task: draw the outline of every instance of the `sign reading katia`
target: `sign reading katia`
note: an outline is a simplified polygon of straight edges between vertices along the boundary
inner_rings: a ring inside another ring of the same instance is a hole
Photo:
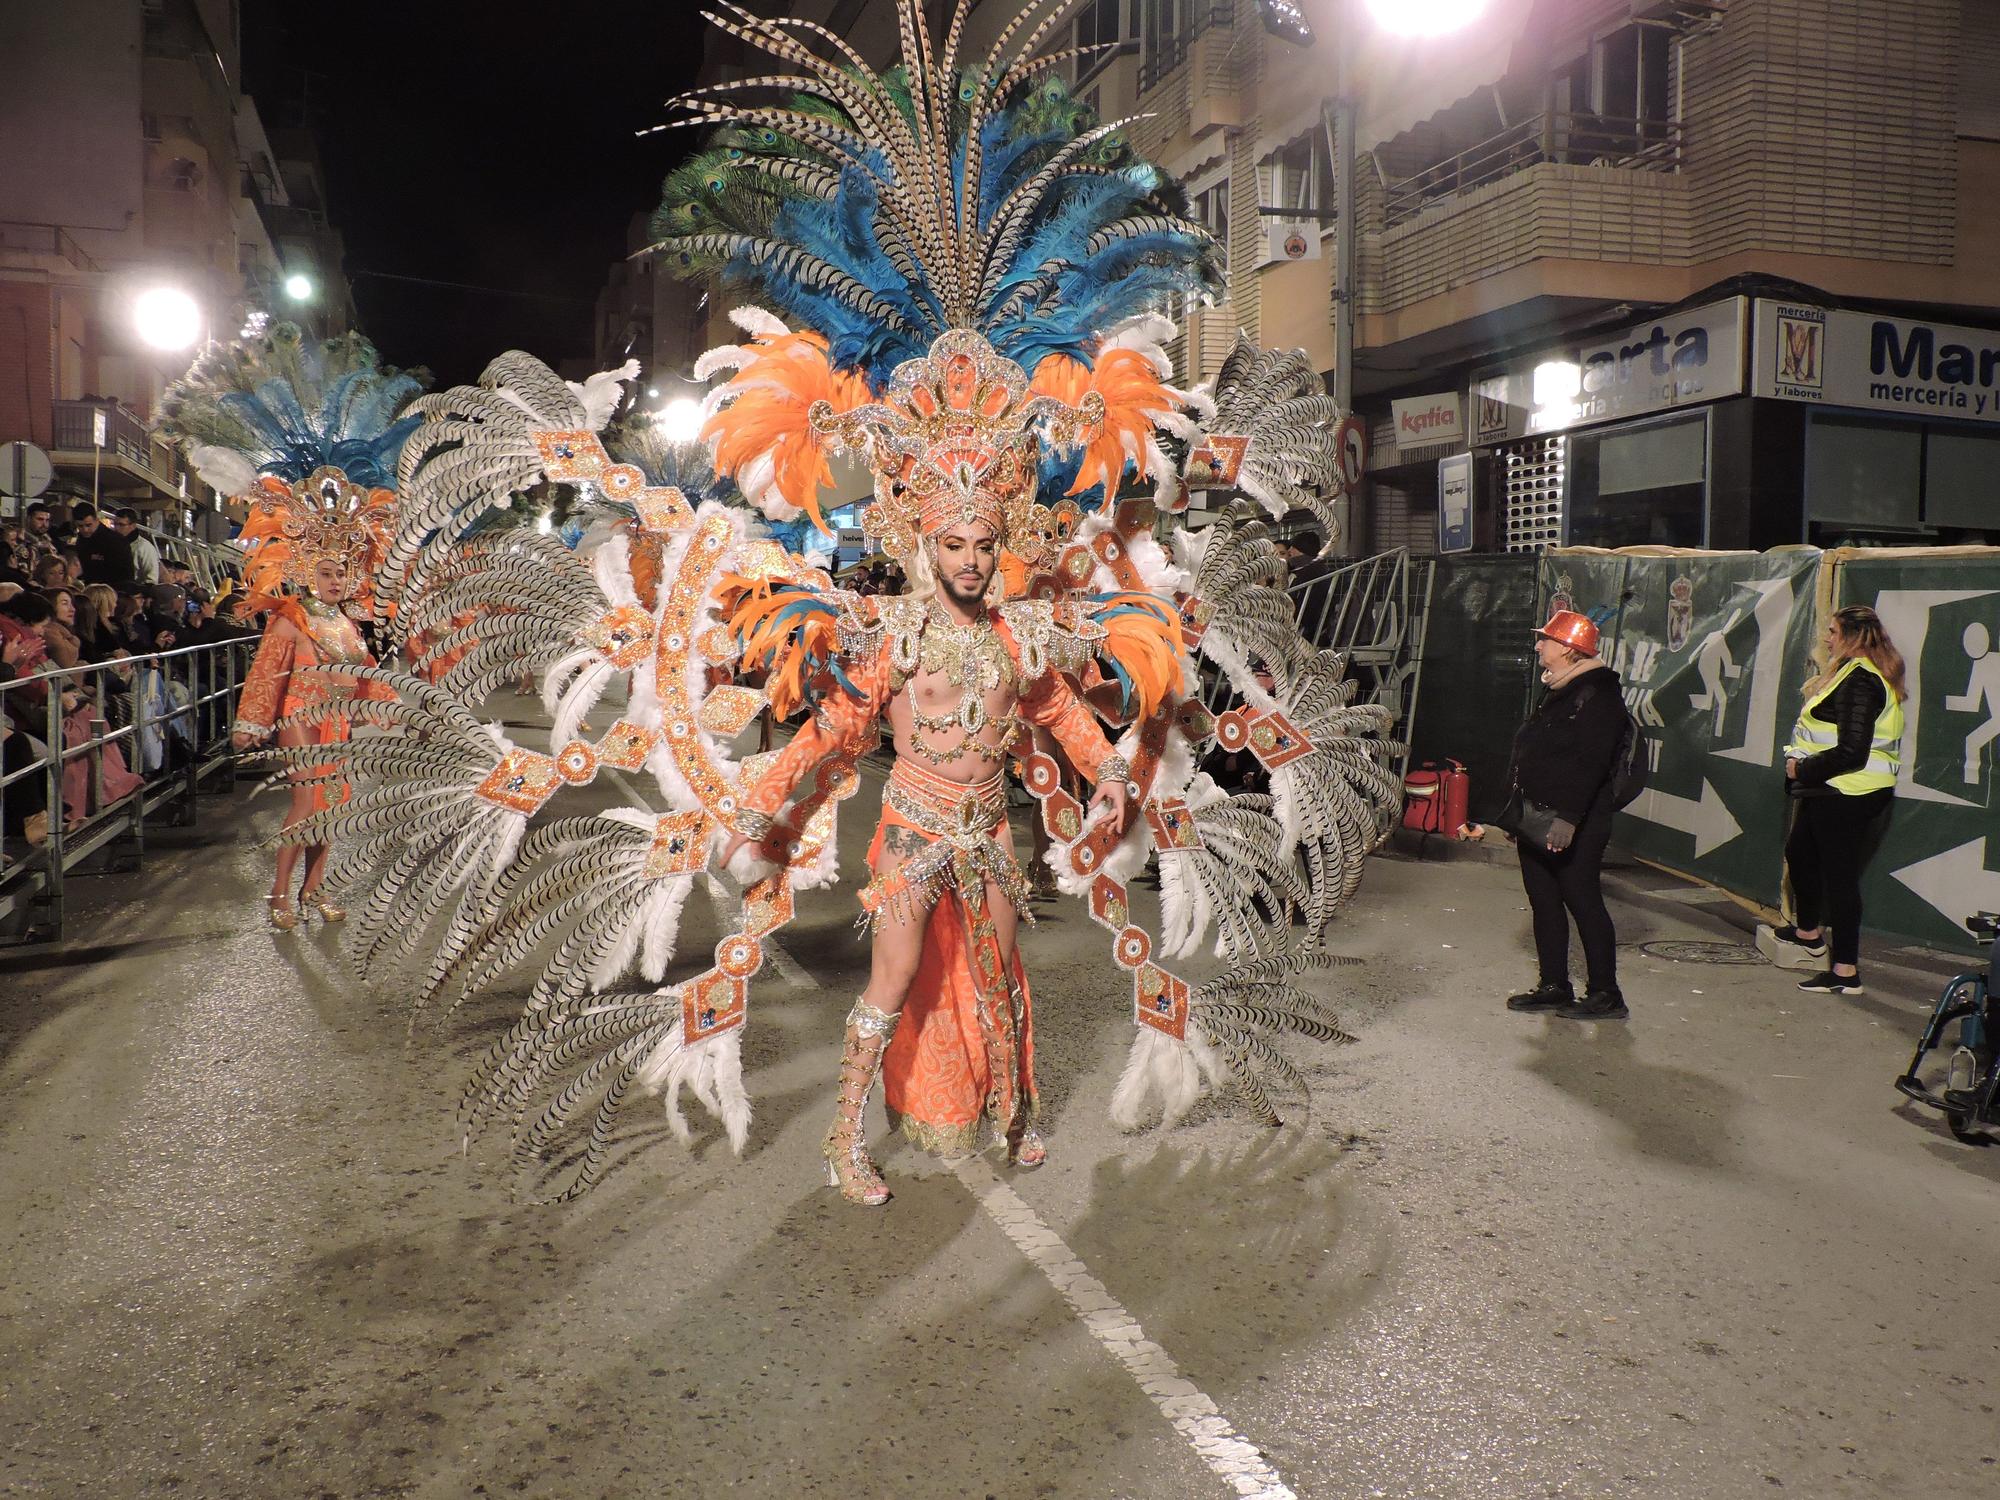
[[[2000,332],[1759,299],[1754,313],[1753,393],[1759,396],[1851,408],[1870,409],[1984,422],[2000,422]]]
[[[1392,415],[1396,445],[1399,449],[1437,443],[1462,441],[1464,434],[1462,398],[1456,391],[1392,401]]]
[[[1742,393],[1744,386],[1743,338],[1747,317],[1746,299],[1738,297],[1661,317],[1579,345],[1546,350],[1476,379],[1471,395],[1476,414],[1472,441],[1482,445],[1709,402]]]

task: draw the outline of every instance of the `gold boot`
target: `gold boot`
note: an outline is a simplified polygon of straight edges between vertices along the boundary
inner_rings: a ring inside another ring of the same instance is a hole
[[[837,1187],[845,1200],[861,1205],[880,1206],[892,1196],[864,1146],[863,1117],[867,1100],[899,1018],[858,1001],[847,1016],[835,1117],[822,1149],[828,1165],[829,1185]]]

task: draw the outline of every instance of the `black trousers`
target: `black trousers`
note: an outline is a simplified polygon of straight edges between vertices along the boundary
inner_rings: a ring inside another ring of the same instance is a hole
[[[1862,908],[1861,875],[1894,796],[1891,788],[1858,795],[1827,795],[1794,798],[1793,824],[1786,846],[1787,871],[1793,892],[1797,926],[1805,929],[1830,928],[1830,961],[1837,964],[1857,965]]]
[[[1517,845],[1524,889],[1530,902],[1541,984],[1568,987],[1569,924],[1573,917],[1583,944],[1589,990],[1616,992],[1615,929],[1601,890],[1602,861],[1612,830],[1612,812],[1608,805],[1595,807],[1580,825],[1570,846],[1558,855],[1522,842]]]

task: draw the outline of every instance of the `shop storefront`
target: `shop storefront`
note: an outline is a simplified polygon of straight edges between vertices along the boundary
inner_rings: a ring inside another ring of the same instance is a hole
[[[1755,305],[1751,365],[1754,396],[1790,407],[1798,435],[1802,539],[1824,546],[1850,542],[1981,543],[2000,541],[2000,332],[1759,298]]]
[[[1743,398],[1748,301],[1738,296],[1642,323],[1578,344],[1550,347],[1475,374],[1470,395],[1478,491],[1496,514],[1500,550],[1535,553],[1559,545],[1715,545],[1709,520],[1718,479],[1728,467],[1717,452],[1719,436],[1734,437],[1736,424],[1717,421],[1716,407]]]
[[[1474,456],[1474,504],[1480,548],[1531,554],[1559,546],[1655,545],[1760,550],[1781,544],[1852,545],[2000,543],[2000,331],[1741,295],[1475,370],[1470,383],[1468,445]]]

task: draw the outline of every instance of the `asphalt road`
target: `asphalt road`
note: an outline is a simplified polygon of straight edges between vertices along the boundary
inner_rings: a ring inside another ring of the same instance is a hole
[[[1378,858],[1337,940],[1359,963],[1331,976],[1362,1024],[1358,1046],[1307,1050],[1315,1110],[1277,1132],[1218,1109],[1171,1133],[1121,1136],[1104,1116],[1132,1028],[1098,928],[1064,907],[1027,935],[1053,1160],[1038,1174],[940,1166],[897,1144],[881,1151],[897,1198],[878,1212],[843,1205],[817,1177],[842,1017],[865,972],[848,892],[815,894],[780,939],[798,969],[760,977],[744,1048],[757,1119],[741,1159],[703,1116],[685,1148],[646,1110],[604,1186],[563,1208],[520,1203],[500,1142],[459,1154],[452,1113],[461,1079],[510,1011],[493,1000],[409,1036],[399,995],[360,984],[338,956],[338,930],[264,931],[259,906],[277,801],[213,800],[196,829],[160,837],[143,873],[78,882],[65,947],[0,954],[5,1256],[0,1288],[0,1493],[63,1496],[1222,1496],[1280,1484],[1309,1497],[1988,1497],[1998,1492],[2000,1150],[1960,1145],[1890,1090],[1941,970],[1872,962],[1866,999],[1807,997],[1770,968],[1663,961],[1639,943],[1747,941],[1747,919],[1634,870],[1617,881],[1629,1023],[1582,1024],[1506,1014],[1499,998],[1532,974],[1524,902],[1504,863]],[[842,834],[847,871],[856,870],[874,794],[864,788]],[[683,951],[704,954],[714,910],[697,894]]]

